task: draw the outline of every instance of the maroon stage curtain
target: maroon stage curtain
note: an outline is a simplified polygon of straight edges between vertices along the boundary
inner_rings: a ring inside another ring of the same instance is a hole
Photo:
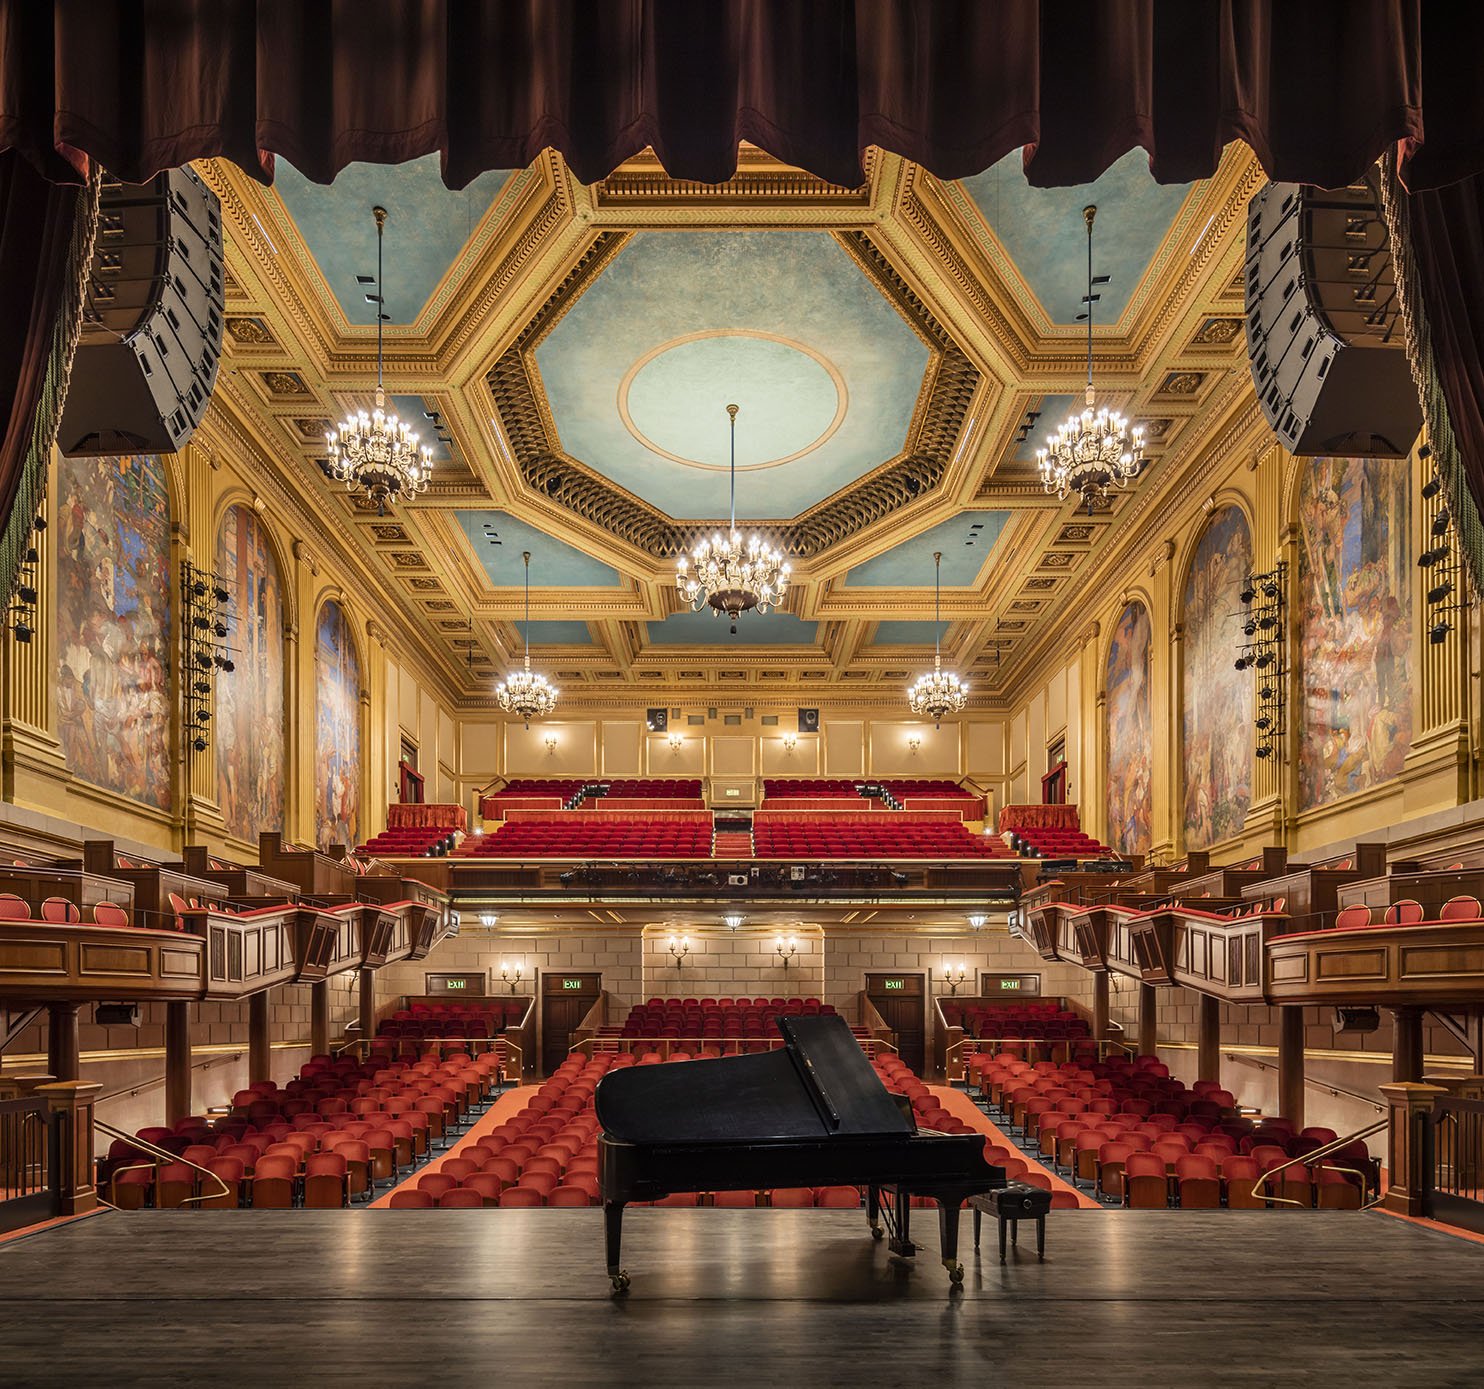
[[[74,226],[85,201],[82,188],[49,183],[18,152],[0,152],[0,320],[7,328],[0,336],[0,420],[5,421],[0,439],[0,572],[0,595],[8,604],[22,553],[28,541],[32,510],[8,523],[23,485],[37,417],[46,397],[58,390],[55,381],[49,392],[57,319],[70,297],[70,255]],[[21,501],[33,509],[39,496],[33,477]],[[50,440],[42,445],[42,461]]]
[[[322,183],[352,160],[394,162],[441,150],[446,182],[458,188],[484,169],[524,167],[546,147],[559,149],[582,180],[593,181],[648,144],[676,177],[717,182],[733,172],[740,139],[840,185],[860,182],[862,148],[878,143],[945,177],[968,176],[1023,145],[1032,182],[1048,186],[1086,182],[1135,145],[1148,149],[1156,178],[1177,182],[1210,173],[1229,140],[1247,140],[1274,178],[1334,185],[1354,179],[1394,140],[1416,155],[1410,186],[1436,186],[1484,167],[1484,102],[1475,79],[1474,8],[1413,0],[640,0],[0,0],[0,147],[16,148],[51,180],[75,179],[86,155],[131,182],[197,157],[221,155],[268,180],[276,152]]]

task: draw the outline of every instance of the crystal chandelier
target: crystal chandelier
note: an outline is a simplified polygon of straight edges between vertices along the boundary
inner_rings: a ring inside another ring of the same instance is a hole
[[[710,605],[715,616],[726,614],[731,621],[731,634],[737,633],[736,618],[752,608],[763,614],[780,604],[785,596],[791,571],[780,552],[767,546],[756,533],[749,538],[744,549],[742,536],[736,528],[735,427],[739,406],[729,403],[731,458],[731,522],[727,537],[718,533],[697,543],[689,556],[682,556],[677,563],[677,587],[694,612]]]
[[[385,207],[373,207],[377,230],[377,268],[376,293],[365,297],[375,305],[377,321],[377,380],[374,411],[369,415],[363,410],[346,416],[337,429],[326,432],[329,471],[334,478],[345,483],[348,490],[362,489],[377,505],[378,515],[384,515],[387,504],[414,497],[427,488],[432,472],[431,451],[427,446],[418,447],[418,435],[394,413],[385,411],[383,344],[383,325],[387,318],[382,281],[384,228],[387,215]]]
[[[496,686],[496,697],[499,708],[522,718],[527,729],[532,717],[540,718],[552,713],[556,705],[559,691],[549,683],[543,675],[531,672],[529,651],[530,621],[529,580],[530,552],[523,552],[525,571],[525,634],[523,667]]]
[[[920,717],[932,717],[937,728],[943,716],[961,712],[967,703],[969,687],[961,682],[955,673],[942,671],[940,649],[940,594],[941,552],[935,552],[935,651],[933,671],[920,676],[907,692],[911,712]]]
[[[1110,487],[1125,488],[1142,466],[1143,427],[1131,426],[1122,415],[1105,407],[1095,410],[1092,349],[1093,307],[1100,297],[1094,287],[1108,282],[1109,276],[1093,276],[1093,225],[1097,207],[1091,204],[1084,209],[1088,250],[1088,288],[1083,301],[1087,310],[1077,317],[1087,322],[1087,380],[1084,409],[1067,417],[1045,448],[1037,449],[1036,456],[1045,491],[1063,500],[1076,493],[1092,515],[1096,502],[1106,498]]]

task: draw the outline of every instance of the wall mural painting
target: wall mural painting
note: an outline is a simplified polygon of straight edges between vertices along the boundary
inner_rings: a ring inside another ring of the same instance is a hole
[[[1389,779],[1399,773],[1412,740],[1412,698],[1407,666],[1413,623],[1408,460],[1321,458],[1311,459],[1300,479],[1298,503],[1300,534],[1297,611],[1303,703],[1298,746],[1300,803],[1305,808],[1328,803]]]
[[[337,842],[352,847],[358,843],[361,746],[360,723],[361,674],[349,623],[341,606],[331,599],[322,607],[316,631],[316,723],[314,788],[316,799],[316,842],[322,850]]]
[[[1184,833],[1187,848],[1201,848],[1234,836],[1242,830],[1250,799],[1254,739],[1252,673],[1234,669],[1241,609],[1239,594],[1252,565],[1251,535],[1244,515],[1233,506],[1212,514],[1196,548],[1184,592],[1182,641]]]
[[[57,706],[59,736],[69,770],[81,780],[161,810],[171,810],[173,794],[171,657],[174,645],[171,623],[170,518],[165,463],[158,455],[61,458],[58,465]]]
[[[234,670],[218,676],[214,730],[220,804],[228,833],[254,843],[261,831],[281,831],[284,817],[284,647],[282,591],[276,559],[260,519],[249,507],[231,506],[224,513],[217,539],[215,565],[233,594],[227,618]]]
[[[1126,605],[1119,619],[1108,654],[1106,673],[1108,843],[1121,853],[1146,854],[1151,846],[1152,786],[1152,724],[1150,679],[1152,644],[1149,610],[1136,600]]]

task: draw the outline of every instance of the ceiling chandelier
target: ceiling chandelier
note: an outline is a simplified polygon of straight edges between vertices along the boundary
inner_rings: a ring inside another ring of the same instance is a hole
[[[1078,495],[1091,515],[1097,502],[1106,498],[1110,487],[1125,488],[1142,467],[1143,427],[1131,427],[1122,415],[1105,407],[1094,411],[1093,362],[1093,306],[1100,298],[1094,287],[1108,283],[1108,275],[1093,276],[1093,229],[1096,205],[1084,207],[1088,252],[1087,292],[1083,299],[1086,311],[1077,317],[1087,322],[1087,379],[1084,409],[1067,417],[1045,448],[1037,449],[1036,456],[1045,491],[1065,500],[1070,495]]]
[[[496,697],[499,708],[522,718],[527,729],[533,717],[539,718],[552,714],[560,692],[549,683],[543,675],[531,672],[529,651],[530,636],[529,570],[531,554],[523,551],[525,592],[524,657],[523,667],[496,686]]]
[[[690,553],[677,561],[677,587],[694,612],[708,605],[716,616],[726,614],[731,622],[731,634],[737,633],[736,620],[744,612],[755,609],[761,614],[780,604],[785,596],[791,571],[780,552],[767,546],[759,535],[751,535],[745,547],[736,526],[735,428],[739,406],[731,403],[726,407],[730,420],[731,521],[727,537],[716,532],[710,539],[702,539]]]
[[[908,691],[908,701],[912,713],[920,717],[931,717],[937,728],[943,716],[961,712],[967,703],[969,687],[961,682],[955,673],[942,671],[940,648],[941,625],[940,618],[940,596],[941,552],[935,552],[935,650],[933,671],[920,676]]]
[[[374,411],[369,415],[363,410],[346,416],[337,429],[326,432],[330,476],[345,483],[348,490],[362,489],[377,506],[378,515],[384,515],[387,504],[413,497],[427,488],[432,472],[431,449],[418,445],[418,435],[394,413],[385,411],[383,340],[383,325],[387,318],[382,281],[384,228],[387,215],[385,207],[373,207],[377,230],[377,263],[376,292],[365,296],[375,307],[377,322],[377,380]]]

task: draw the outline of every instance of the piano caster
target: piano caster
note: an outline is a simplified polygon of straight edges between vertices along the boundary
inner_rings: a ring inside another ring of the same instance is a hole
[[[870,1227],[871,1238],[875,1241],[881,1241],[884,1237],[884,1232],[881,1226],[873,1223]]]
[[[965,1279],[965,1270],[963,1264],[955,1262],[951,1263],[945,1260],[944,1264],[948,1271],[951,1287],[961,1287]]]
[[[630,1278],[626,1271],[620,1271],[610,1274],[610,1278],[613,1294],[626,1294],[630,1286]]]

